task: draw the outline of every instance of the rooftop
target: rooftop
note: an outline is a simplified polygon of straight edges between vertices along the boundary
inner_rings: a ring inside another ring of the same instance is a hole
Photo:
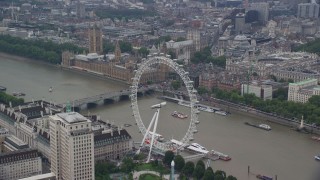
[[[56,115],[65,121],[71,124],[74,123],[89,121],[90,121],[90,120],[80,114],[76,112],[68,112],[64,113],[60,113]]]
[[[20,150],[12,152],[0,154],[0,164],[4,164],[18,161],[22,161],[28,159],[39,157],[39,154],[37,150],[33,149],[23,149],[25,150]]]
[[[293,83],[289,83],[289,85],[303,85],[308,83],[315,82],[316,81],[317,83],[317,79],[306,79],[306,80],[298,82]]]

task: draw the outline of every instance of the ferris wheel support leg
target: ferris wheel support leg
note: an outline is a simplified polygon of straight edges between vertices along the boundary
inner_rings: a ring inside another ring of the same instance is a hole
[[[145,140],[147,136],[148,135],[152,125],[154,122],[156,118],[156,113],[155,113],[151,121],[145,134],[142,141],[140,146],[136,153],[137,155],[140,154],[140,150],[143,145],[145,142]]]
[[[149,163],[151,155],[152,147],[153,147],[154,139],[155,135],[158,122],[159,115],[160,109],[160,107],[155,114],[156,114],[155,124],[154,124],[152,137],[150,145],[149,154],[148,153],[147,163]]]

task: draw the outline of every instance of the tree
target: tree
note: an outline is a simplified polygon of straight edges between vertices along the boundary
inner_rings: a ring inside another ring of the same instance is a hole
[[[318,107],[320,107],[320,95],[314,95],[310,97],[308,101],[309,101],[309,103]]]
[[[205,171],[205,167],[198,163],[197,164],[194,170],[193,175],[195,178],[200,180],[203,176]]]
[[[185,165],[185,161],[183,157],[181,155],[177,155],[174,159],[175,164],[175,168],[177,171],[181,171]]]
[[[103,52],[106,54],[110,52],[113,52],[115,48],[115,46],[110,42],[104,41],[103,44]]]
[[[205,172],[203,178],[203,180],[214,180],[214,173],[212,168],[210,167],[208,167]]]
[[[163,159],[163,163],[168,166],[170,166],[173,159],[174,159],[174,155],[173,151],[167,151],[166,150],[165,155]]]
[[[171,50],[169,50],[168,53],[170,55],[171,59],[176,59],[177,58],[176,53]]]
[[[198,88],[198,93],[201,95],[207,93],[208,93],[208,91],[205,87],[201,86]]]
[[[217,170],[215,173],[215,177],[216,175],[219,176],[221,176],[224,180],[226,177],[226,173],[225,172],[221,170]]]
[[[120,41],[119,45],[121,50],[121,52],[128,52],[128,53],[132,51],[132,47],[131,43],[123,41]]]
[[[231,175],[230,175],[225,179],[228,180],[237,180],[237,178]]]
[[[202,166],[205,170],[205,165],[203,161],[202,160],[198,160],[197,164],[195,165],[198,166]]]
[[[225,180],[225,179],[222,175],[218,174],[216,175],[214,175],[214,180]]]
[[[182,171],[186,176],[190,177],[192,174],[194,170],[195,165],[193,164],[195,163],[188,161],[190,162],[187,162],[182,170]]]
[[[138,51],[139,55],[145,58],[146,58],[149,53],[149,50],[145,47],[141,47]]]
[[[171,86],[174,87],[172,88],[176,90],[180,88],[181,86],[181,82],[176,80],[172,81]]]
[[[134,164],[132,159],[130,158],[124,158],[121,165],[121,170],[126,173],[130,173],[134,168]]]

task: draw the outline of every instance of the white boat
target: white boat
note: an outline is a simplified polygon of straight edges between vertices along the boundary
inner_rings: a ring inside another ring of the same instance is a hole
[[[169,140],[172,141],[170,142],[178,146],[185,147],[189,145],[187,144],[183,143],[180,141],[173,139]]]
[[[318,155],[314,157],[316,160],[320,161],[320,155]]]
[[[271,127],[269,125],[265,124],[259,124],[259,126],[258,124],[259,128],[267,130],[271,130]]]
[[[208,150],[206,148],[197,143],[193,143],[189,146],[192,146],[196,148],[197,148],[204,150]]]
[[[209,112],[213,113],[215,111],[209,107],[199,106],[198,105],[198,110],[202,111]]]
[[[226,116],[227,114],[227,112],[223,111],[215,111],[215,113],[221,115]]]
[[[191,107],[190,102],[184,101],[179,101],[178,104],[183,106],[190,107]]]
[[[53,88],[51,86],[49,89],[49,92],[52,92],[53,90]]]
[[[195,120],[195,124],[199,124],[201,122],[197,120],[196,122]]]

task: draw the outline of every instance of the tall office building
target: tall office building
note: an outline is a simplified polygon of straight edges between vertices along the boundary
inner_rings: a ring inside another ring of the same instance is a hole
[[[259,2],[261,3],[251,3],[249,9],[250,10],[254,10],[258,12],[258,18],[259,22],[263,23],[261,24],[266,24],[268,22],[269,18],[269,3],[263,2]]]
[[[103,52],[102,35],[102,30],[95,25],[89,29],[89,53],[95,53],[100,54]]]
[[[318,18],[319,16],[319,4],[313,3],[300,3],[302,4],[298,4],[298,12],[297,17],[300,18]]]
[[[82,18],[85,17],[85,6],[82,2],[78,1],[76,5],[76,13],[78,18]]]
[[[78,113],[74,112],[68,112],[66,113],[60,113],[50,117],[50,138],[51,160],[51,172],[55,173],[57,180],[81,179],[82,180],[94,180],[94,143],[93,134],[91,128],[91,121]]]
[[[238,13],[235,18],[235,26],[234,24],[235,28],[235,32],[238,34],[242,34],[244,32],[245,28],[245,15],[242,13]]]

